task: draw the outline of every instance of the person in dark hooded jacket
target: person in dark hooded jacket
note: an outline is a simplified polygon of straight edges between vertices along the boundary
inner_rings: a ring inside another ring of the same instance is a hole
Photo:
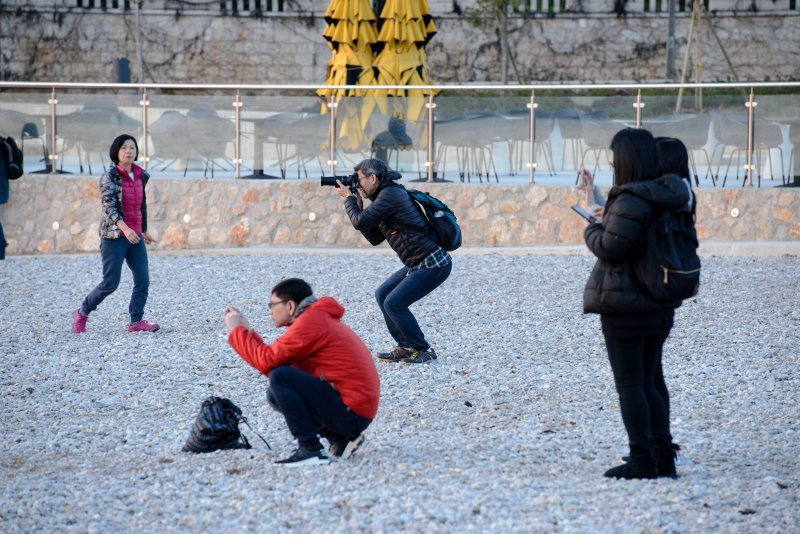
[[[597,259],[584,291],[584,313],[600,313],[602,329],[619,398],[623,421],[629,438],[630,455],[627,462],[606,472],[604,476],[616,478],[655,478],[659,476],[675,477],[674,454],[669,419],[668,396],[664,395],[666,387],[655,378],[660,373],[663,345],[673,326],[674,311],[682,302],[665,302],[653,300],[640,289],[631,264],[644,253],[647,226],[654,223],[658,210],[691,209],[694,198],[687,180],[675,174],[661,174],[657,146],[651,134],[645,130],[628,128],[617,133],[610,144],[614,159],[614,186],[611,190],[600,223],[592,223],[586,228],[584,235],[587,246]]]
[[[378,358],[385,362],[427,363],[437,359],[437,354],[427,341],[417,321],[408,307],[433,291],[447,279],[452,269],[452,261],[450,255],[440,247],[422,210],[411,198],[403,186],[395,181],[401,177],[398,173],[389,170],[385,162],[377,159],[366,159],[354,167],[358,180],[358,189],[372,202],[367,208],[363,208],[361,197],[354,195],[339,181],[337,191],[345,200],[345,208],[352,224],[374,247],[386,240],[405,265],[388,278],[376,291],[375,295],[389,331],[397,346],[389,352],[378,353]]]

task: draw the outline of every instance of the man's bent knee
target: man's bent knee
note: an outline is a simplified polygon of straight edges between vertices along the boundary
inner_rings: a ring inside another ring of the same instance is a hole
[[[269,371],[270,386],[280,386],[285,384],[290,374],[292,374],[293,369],[287,365],[286,365],[276,367]]]

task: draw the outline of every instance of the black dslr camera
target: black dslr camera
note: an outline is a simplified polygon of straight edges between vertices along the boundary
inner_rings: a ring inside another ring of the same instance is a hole
[[[355,195],[357,194],[357,189],[359,184],[358,173],[353,173],[355,174],[344,176],[321,176],[320,181],[320,186],[331,186],[338,187],[337,180],[342,182],[342,184],[346,187]]]

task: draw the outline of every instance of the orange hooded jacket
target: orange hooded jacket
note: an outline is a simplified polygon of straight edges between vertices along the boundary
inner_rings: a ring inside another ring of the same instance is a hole
[[[371,354],[361,339],[346,325],[340,321],[345,309],[332,297],[322,297],[307,308],[287,329],[285,333],[270,344],[266,344],[255,331],[240,326],[229,332],[228,343],[246,362],[265,375],[278,366],[289,365],[327,382],[338,392],[344,404],[361,417],[373,419],[377,412],[380,390],[380,382]]]

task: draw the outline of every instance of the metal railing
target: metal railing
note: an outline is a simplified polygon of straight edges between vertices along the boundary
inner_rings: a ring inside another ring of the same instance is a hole
[[[537,171],[566,184],[580,166],[591,166],[602,174],[606,169],[609,136],[625,126],[650,128],[654,134],[683,138],[690,150],[696,180],[711,178],[712,185],[725,185],[732,169],[745,186],[761,185],[762,175],[784,183],[800,173],[795,152],[800,143],[800,82],[648,84],[445,85],[415,86],[415,97],[388,97],[387,92],[412,89],[405,86],[368,86],[375,93],[362,97],[317,97],[317,90],[365,90],[361,86],[282,85],[50,83],[0,82],[0,134],[18,137],[22,144],[41,141],[45,172],[55,173],[77,168],[82,173],[94,154],[103,155],[115,135],[135,132],[139,140],[140,159],[145,167],[158,164],[164,172],[187,173],[193,162],[205,172],[235,178],[287,178],[289,169],[308,175],[308,167],[333,175],[359,158],[379,155],[413,171],[429,182],[444,181],[455,165],[460,181],[520,180],[535,184]],[[274,176],[263,171],[273,167],[277,169]]]

